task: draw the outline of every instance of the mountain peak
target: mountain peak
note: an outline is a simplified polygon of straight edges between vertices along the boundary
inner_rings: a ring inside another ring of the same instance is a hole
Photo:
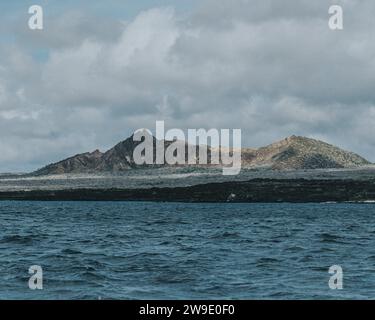
[[[290,136],[284,139],[289,142],[313,142],[320,141],[315,139],[303,136],[293,135]],[[321,140],[320,142],[322,142]]]
[[[322,141],[301,136],[293,135],[282,140],[256,150],[252,156],[247,156],[247,165],[252,166],[264,166],[279,170],[286,169],[312,169],[339,168],[356,167],[370,164],[367,160],[352,152],[346,151]]]
[[[352,167],[356,167],[370,164],[367,160],[352,152],[346,151],[325,142],[301,136],[293,135],[282,140],[258,149],[242,148],[242,167],[264,167],[278,170],[301,169],[347,168]],[[119,172],[140,167],[135,164],[133,157],[134,148],[142,142],[133,140],[134,135],[119,143],[105,153],[96,150],[90,153],[79,154],[56,163],[47,166],[35,172],[34,175],[44,175],[74,173],[84,173]],[[141,129],[141,134],[146,132],[152,136],[155,143],[156,139],[147,129]],[[173,142],[170,141],[164,141],[166,148]],[[210,155],[211,148],[207,151]]]
[[[288,137],[287,140],[292,141],[310,140],[312,139],[307,137],[295,135],[292,135]]]
[[[103,154],[99,149],[94,150],[92,153],[91,151],[91,155],[95,156],[99,156]]]

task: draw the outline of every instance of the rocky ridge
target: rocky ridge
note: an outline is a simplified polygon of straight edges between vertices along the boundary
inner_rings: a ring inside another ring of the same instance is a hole
[[[346,168],[351,168],[365,166],[371,163],[355,153],[346,151],[337,147],[321,141],[309,138],[297,136],[292,136],[259,149],[242,148],[242,167],[255,168],[261,167],[276,170],[311,169]],[[132,169],[142,167],[135,164],[133,157],[133,153],[135,148],[140,142],[133,141],[133,135],[104,153],[98,150],[76,155],[56,163],[48,165],[31,174],[40,176],[44,175],[76,173],[112,173],[121,172]],[[200,147],[208,147],[208,158],[210,158],[211,151],[210,147],[204,146],[196,146],[196,156]],[[173,141],[164,141],[165,150]],[[153,136],[155,156],[156,140]],[[185,144],[186,150],[191,146]],[[154,164],[147,167],[158,166]]]

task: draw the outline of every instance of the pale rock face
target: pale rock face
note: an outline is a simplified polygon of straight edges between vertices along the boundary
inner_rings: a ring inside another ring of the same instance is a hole
[[[278,170],[287,169],[314,169],[337,168],[345,168],[362,166],[370,164],[367,160],[354,153],[346,151],[324,142],[318,140],[302,137],[292,136],[285,139],[265,147],[260,148],[254,151],[247,152],[243,153],[243,166],[248,167],[255,167],[259,166],[268,167]]]

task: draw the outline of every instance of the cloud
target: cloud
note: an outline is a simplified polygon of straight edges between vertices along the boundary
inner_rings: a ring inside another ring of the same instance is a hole
[[[134,19],[126,22],[103,17],[103,26],[98,23],[98,17],[76,12],[46,24],[46,30],[29,38],[29,31],[15,30],[16,38],[26,40],[9,46],[0,45],[0,132],[4,137],[0,159],[0,168],[21,170],[33,168],[74,153],[109,147],[140,127],[154,128],[155,120],[165,120],[168,127],[195,128],[241,128],[244,136],[243,141],[247,146],[260,146],[289,135],[296,134],[319,138],[357,152],[375,161],[373,136],[375,132],[375,90],[375,45],[372,40],[375,21],[372,16],[375,6],[373,1],[342,0],[338,2],[344,6],[344,31],[333,31],[328,28],[328,1],[227,0],[218,1],[206,0],[194,11],[187,15],[178,14],[173,8],[154,8],[140,12]],[[39,47],[48,48],[48,56],[45,61],[37,60],[31,52]]]

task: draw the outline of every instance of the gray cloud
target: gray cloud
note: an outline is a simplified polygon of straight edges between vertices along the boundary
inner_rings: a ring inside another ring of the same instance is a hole
[[[298,134],[319,138],[360,153],[374,161],[375,101],[375,45],[372,40],[375,21],[372,14],[375,4],[370,0],[357,1],[353,0],[339,1],[344,7],[344,30],[335,32],[328,28],[328,8],[331,2],[323,1],[232,0],[218,1],[207,0],[189,15],[180,16],[171,8],[156,8],[143,12],[127,23],[105,19],[102,28],[96,18],[77,12],[49,22],[45,31],[29,38],[29,31],[15,29],[16,38],[25,41],[8,46],[0,44],[0,134],[5,138],[1,140],[0,171],[31,169],[76,152],[88,151],[97,147],[107,148],[140,127],[154,128],[155,120],[166,120],[169,127],[194,128],[243,128],[244,145],[259,146],[292,134]],[[36,61],[30,51],[39,47],[49,47],[50,52],[47,61]]]

